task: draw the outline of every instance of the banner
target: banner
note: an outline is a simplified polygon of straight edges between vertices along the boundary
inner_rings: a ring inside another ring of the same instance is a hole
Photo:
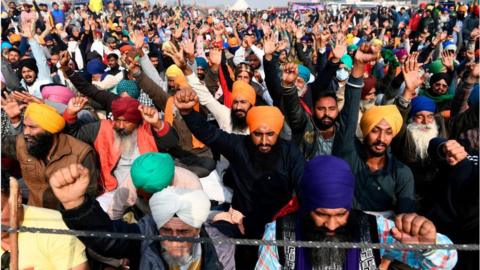
[[[324,5],[320,4],[299,4],[295,3],[292,5],[292,9],[293,11],[302,10],[307,10],[311,9],[324,10]]]

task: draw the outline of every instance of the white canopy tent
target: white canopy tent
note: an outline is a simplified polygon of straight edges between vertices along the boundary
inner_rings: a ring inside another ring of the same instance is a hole
[[[245,10],[250,7],[249,6],[245,0],[237,0],[230,8],[230,10],[235,10],[240,11]]]

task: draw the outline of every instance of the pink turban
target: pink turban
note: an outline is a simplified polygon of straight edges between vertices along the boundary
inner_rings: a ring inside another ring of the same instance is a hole
[[[75,95],[73,91],[65,86],[56,84],[49,84],[41,86],[41,92],[43,99],[49,100],[54,102],[61,103],[67,105],[70,99],[74,97],[75,97]]]

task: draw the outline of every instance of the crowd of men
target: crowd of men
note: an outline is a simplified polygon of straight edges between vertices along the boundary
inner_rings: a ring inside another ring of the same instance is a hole
[[[11,225],[10,212],[17,211],[18,226],[182,237],[264,239],[268,240],[424,244],[479,244],[479,181],[478,177],[480,44],[479,3],[435,2],[406,7],[340,8],[285,10],[208,11],[188,6],[125,5],[117,1],[92,0],[86,5],[73,5],[66,1],[46,4],[27,1],[2,3],[1,17],[2,161],[1,205],[3,226]],[[12,258],[18,261],[19,269],[160,269],[178,270],[223,269],[479,269],[479,252],[448,249],[381,250],[368,248],[297,248],[289,246],[251,246],[189,242],[95,238],[21,232],[18,236],[19,257],[11,256],[12,238],[2,231],[2,269],[7,269]],[[10,198],[9,177],[17,178],[21,186],[19,198]],[[18,209],[12,209],[10,201],[18,201]]]

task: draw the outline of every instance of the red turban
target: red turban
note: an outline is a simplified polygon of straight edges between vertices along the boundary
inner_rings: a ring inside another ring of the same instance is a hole
[[[113,101],[111,106],[111,110],[114,117],[116,119],[123,116],[124,117],[126,121],[138,123],[142,120],[142,116],[138,108],[140,104],[141,103],[137,100],[131,97],[122,97]]]

